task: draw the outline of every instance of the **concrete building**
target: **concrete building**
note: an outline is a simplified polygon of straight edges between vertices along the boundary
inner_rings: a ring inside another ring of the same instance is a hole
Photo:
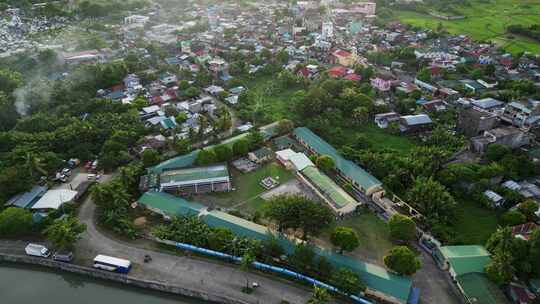
[[[481,110],[477,108],[467,108],[460,111],[458,118],[457,126],[457,130],[463,134],[467,137],[472,137],[481,135],[485,131],[493,129],[497,124],[497,115],[490,112]]]
[[[531,135],[515,127],[501,127],[486,131],[485,131],[483,135],[471,138],[471,149],[476,152],[480,153],[484,153],[489,145],[494,144],[498,144],[506,146],[512,149],[520,148],[529,144],[531,140]]]

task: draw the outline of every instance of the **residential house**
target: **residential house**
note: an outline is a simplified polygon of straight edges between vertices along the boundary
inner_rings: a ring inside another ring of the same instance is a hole
[[[504,204],[505,200],[504,198],[495,192],[491,190],[487,190],[483,193],[486,198],[490,201],[493,208],[501,207]]]
[[[164,85],[166,86],[170,86],[176,84],[178,80],[176,75],[173,74],[168,72],[164,72],[166,73],[162,73],[159,77],[160,82]]]
[[[15,207],[27,209],[31,208],[47,191],[47,187],[38,186],[34,186],[32,189],[26,192],[18,194],[12,197],[6,202],[5,207]]]
[[[493,129],[498,123],[496,114],[486,111],[481,110],[478,108],[465,108],[460,111],[458,117],[457,126],[457,130],[461,133],[468,137],[473,137],[478,136],[482,134],[486,131]]]
[[[384,113],[376,114],[374,120],[374,121],[377,125],[379,128],[386,129],[390,123],[394,122],[398,122],[400,120],[400,116],[398,113],[394,112],[387,112],[389,113]]]
[[[413,133],[426,131],[432,129],[433,125],[433,122],[430,117],[426,114],[420,114],[416,115],[411,115],[401,116],[399,122],[399,127],[401,132],[406,133]]]
[[[536,127],[540,127],[540,108],[536,105],[532,105],[528,103],[516,102],[510,102],[505,106],[504,111],[500,117],[501,120],[514,125],[514,126],[522,128],[527,130]]]
[[[333,52],[331,57],[330,62],[334,64],[338,64],[347,67],[353,67],[358,61],[358,56],[356,53],[356,48],[355,50],[354,47],[352,52],[348,52],[343,50],[337,50]]]
[[[272,158],[274,154],[272,150],[266,147],[262,147],[262,148],[256,150],[248,153],[248,158],[252,161],[258,164],[266,162],[272,159]]]
[[[393,75],[389,74],[390,73],[386,73],[384,74],[379,74],[372,78],[370,80],[371,85],[376,89],[383,92],[389,91],[395,83],[396,81]]]
[[[512,235],[515,237],[520,238],[524,240],[529,240],[530,235],[534,230],[539,228],[539,226],[532,222],[528,222],[530,223],[519,224],[521,225],[512,226]]]
[[[480,153],[484,153],[489,145],[494,144],[498,144],[506,146],[512,149],[515,149],[529,144],[531,139],[530,135],[517,128],[511,126],[509,127],[501,127],[486,131],[485,131],[483,135],[471,138],[471,149],[476,152]]]
[[[482,98],[484,99],[475,100],[471,102],[472,106],[480,109],[486,111],[497,113],[503,110],[504,104],[504,102],[497,100],[493,98]]]
[[[533,304],[536,298],[536,297],[525,285],[516,283],[517,282],[511,282],[508,286],[506,291],[508,296],[512,302],[512,303],[517,304]]]

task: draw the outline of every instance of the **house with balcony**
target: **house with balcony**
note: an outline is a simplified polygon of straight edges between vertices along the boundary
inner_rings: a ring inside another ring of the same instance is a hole
[[[517,127],[528,130],[532,128],[540,127],[540,108],[536,104],[532,104],[527,102],[509,102],[505,107],[500,119]]]

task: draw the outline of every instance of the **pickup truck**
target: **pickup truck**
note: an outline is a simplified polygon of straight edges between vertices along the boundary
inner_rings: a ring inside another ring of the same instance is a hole
[[[27,255],[40,257],[47,258],[49,257],[51,253],[50,252],[45,246],[37,244],[34,244],[30,243],[25,247],[25,251]]]

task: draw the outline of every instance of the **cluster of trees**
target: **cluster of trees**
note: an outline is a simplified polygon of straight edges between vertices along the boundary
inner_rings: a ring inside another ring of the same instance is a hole
[[[0,115],[0,186],[3,190],[0,194],[0,204],[16,193],[28,190],[34,182],[43,177],[53,176],[56,171],[64,165],[64,160],[77,157],[83,161],[100,158],[100,165],[103,169],[110,170],[131,160],[131,156],[127,152],[146,132],[139,118],[137,109],[107,100],[95,98],[96,91],[101,88],[106,88],[120,82],[128,70],[121,62],[91,66],[83,66],[76,68],[64,80],[50,81],[40,77],[26,83],[22,73],[5,68],[0,70],[0,103],[4,109]],[[55,62],[55,55],[48,52],[42,52],[38,57],[43,64]],[[8,66],[23,70],[24,66],[9,62]]]
[[[496,283],[501,285],[510,282],[515,275],[521,278],[537,277],[540,273],[540,228],[536,228],[529,236],[528,240],[517,238],[512,235],[512,228],[508,227],[497,230],[489,239],[486,244],[486,248],[492,255],[492,262],[486,266],[486,273],[489,278]]]
[[[311,236],[317,236],[322,230],[333,222],[334,218],[333,214],[326,206],[316,203],[302,195],[278,195],[269,200],[267,209],[265,211],[266,217],[275,223],[279,232],[283,232],[289,229],[302,231],[302,240],[306,240]]]
[[[510,33],[528,37],[535,40],[540,41],[540,27],[538,24],[534,24],[527,27],[527,26],[522,25],[518,24],[513,24],[515,25],[509,25],[506,30]]]
[[[198,154],[195,163],[201,166],[207,165],[219,162],[226,162],[237,156],[245,156],[248,152],[261,147],[264,142],[264,137],[257,129],[253,128],[246,137],[235,141],[232,145],[226,144],[221,144],[211,148],[201,149]]]
[[[134,162],[119,169],[119,176],[106,183],[95,184],[90,191],[92,199],[98,208],[98,219],[101,224],[119,234],[134,239],[141,233],[133,223],[129,215],[129,211],[134,198],[140,195],[138,188],[139,177],[144,173],[144,168],[142,164]]]

